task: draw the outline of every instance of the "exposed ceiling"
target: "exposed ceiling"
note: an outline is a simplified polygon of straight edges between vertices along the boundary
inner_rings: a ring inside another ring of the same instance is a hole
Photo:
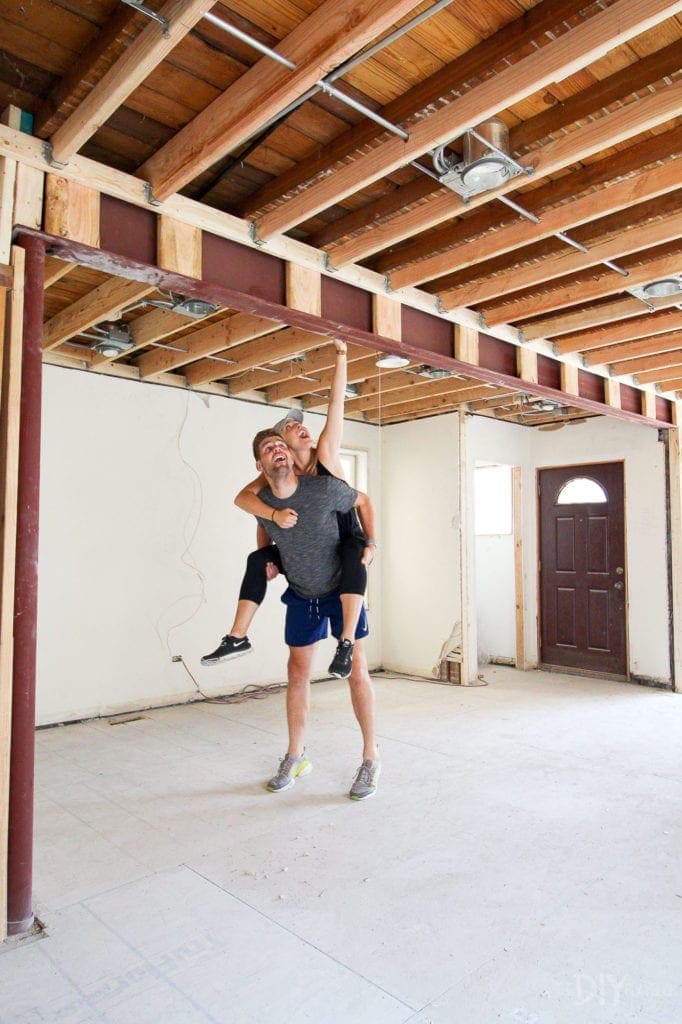
[[[0,0],[0,108],[13,104],[34,115],[33,133],[50,142],[59,161],[76,152],[150,181],[152,195],[162,201],[175,192],[252,221],[257,238],[266,241],[283,233],[327,252],[331,268],[358,264],[385,275],[390,290],[415,286],[439,297],[443,309],[469,307],[489,326],[512,325],[528,343],[546,339],[560,357],[572,354],[618,381],[658,387],[672,397],[682,386],[682,295],[648,298],[628,290],[682,274],[682,4],[652,0],[494,0],[478,5],[455,0],[326,84],[357,103],[351,106],[314,84],[435,4],[295,0],[216,3],[179,0],[186,26],[160,55],[161,28],[142,13],[116,0]],[[201,322],[141,303],[169,296],[78,266],[65,273],[49,261],[46,300],[48,350],[102,369],[115,363],[142,377],[160,344],[177,353],[171,372],[197,386],[211,382],[233,396],[263,392],[270,401],[298,400],[324,411],[334,357],[326,339],[310,338],[299,348],[281,331],[217,348],[202,381],[196,360],[181,361],[191,335],[241,314],[223,309]],[[369,350],[351,344],[349,378],[359,393],[347,402],[347,413],[382,424],[466,407],[471,411],[535,425],[566,422],[586,412],[571,406],[544,408],[520,386],[512,392],[464,375],[435,380],[418,367],[379,372]],[[442,159],[453,165],[462,159],[465,131],[495,115],[508,127],[510,153],[525,172],[466,201],[435,178],[431,151],[445,145]],[[93,352],[93,322],[65,317],[65,311],[101,288],[117,290],[136,344],[115,358]],[[200,16],[207,11],[291,59],[292,71]],[[394,127],[381,127],[367,110]]]

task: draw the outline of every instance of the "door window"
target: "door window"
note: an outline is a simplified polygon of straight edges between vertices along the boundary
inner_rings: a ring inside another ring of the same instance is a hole
[[[557,499],[557,505],[574,504],[605,503],[609,500],[604,488],[593,479],[586,477],[574,477],[563,485],[560,490]]]

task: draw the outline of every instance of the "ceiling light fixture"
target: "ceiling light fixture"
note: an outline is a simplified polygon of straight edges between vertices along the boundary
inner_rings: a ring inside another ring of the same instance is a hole
[[[682,280],[675,278],[668,278],[646,284],[641,290],[645,298],[649,299],[654,298],[670,297],[682,293]]]
[[[123,322],[114,323],[112,322],[94,326],[91,333],[83,334],[83,336],[93,340],[92,349],[105,357],[112,358],[132,349],[134,345],[131,335],[129,325]]]
[[[535,168],[522,166],[509,155],[509,131],[504,122],[497,118],[493,118],[466,132],[463,137],[463,154],[460,162],[457,157],[447,153],[446,146],[441,146],[432,153],[433,163],[441,184],[460,194],[466,201],[472,196],[493,189],[522,174],[532,174]]]
[[[345,390],[345,396],[347,399],[351,399],[359,397],[360,393],[357,385],[352,383],[347,383]]]
[[[441,379],[453,376],[452,371],[444,368],[428,366],[429,365],[421,365],[418,370],[418,375],[431,379]]]
[[[410,360],[406,357],[395,354],[382,354],[377,359],[375,365],[380,368],[385,369],[395,369],[404,367],[409,365]]]

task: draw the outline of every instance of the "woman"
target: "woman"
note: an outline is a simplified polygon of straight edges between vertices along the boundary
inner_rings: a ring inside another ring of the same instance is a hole
[[[371,502],[360,526],[355,511],[339,516],[341,578],[339,589],[343,612],[343,631],[329,669],[330,675],[346,679],[351,673],[354,638],[367,584],[367,568],[372,562],[376,548],[374,537],[374,515]],[[343,427],[343,414],[347,376],[346,343],[335,339],[336,361],[325,426],[315,447],[308,429],[302,424],[303,416],[301,410],[293,409],[272,428],[281,435],[293,453],[296,469],[299,474],[310,474],[344,476],[340,456]],[[215,651],[201,659],[202,666],[212,665],[250,652],[251,648],[247,633],[254,616],[265,595],[268,580],[273,579],[282,569],[279,552],[260,525],[257,532],[258,549],[248,556],[246,572],[241,585],[236,615],[231,629]],[[298,514],[292,509],[274,510],[257,496],[266,483],[265,478],[260,476],[240,491],[234,501],[237,506],[250,514],[269,519],[272,515],[280,528],[295,528]]]

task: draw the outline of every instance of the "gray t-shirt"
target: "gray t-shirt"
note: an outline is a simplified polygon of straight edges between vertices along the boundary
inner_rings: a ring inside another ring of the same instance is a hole
[[[301,596],[307,598],[318,597],[336,590],[340,582],[341,568],[338,552],[339,536],[337,512],[349,512],[357,499],[357,492],[340,479],[330,476],[299,476],[297,490],[288,498],[277,498],[268,485],[259,492],[258,497],[274,509],[293,508],[298,514],[298,521],[295,527],[284,530],[268,519],[257,517],[259,523],[278,546],[287,578],[293,589]]]

